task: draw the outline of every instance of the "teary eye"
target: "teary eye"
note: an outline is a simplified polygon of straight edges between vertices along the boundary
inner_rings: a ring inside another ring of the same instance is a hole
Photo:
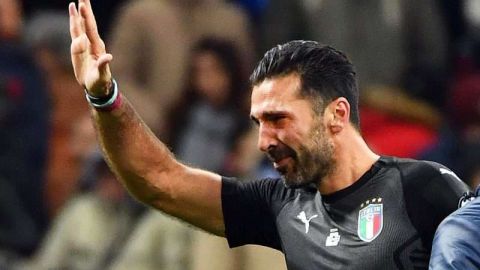
[[[266,121],[273,122],[277,122],[285,118],[286,116],[282,114],[267,114],[264,116],[265,120]]]

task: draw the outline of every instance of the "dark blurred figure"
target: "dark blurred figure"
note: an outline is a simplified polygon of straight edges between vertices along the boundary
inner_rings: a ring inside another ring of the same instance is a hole
[[[68,16],[63,12],[50,12],[39,12],[26,23],[25,30],[25,40],[30,49],[36,63],[41,69],[49,94],[51,111],[50,120],[51,131],[49,135],[45,190],[45,199],[50,217],[54,217],[75,190],[83,160],[74,153],[72,145],[79,143],[71,139],[74,135],[74,125],[79,122],[83,115],[89,113],[88,105],[84,101],[84,95],[82,89],[76,82],[72,71],[70,57],[70,42]],[[71,102],[77,99],[81,102]]]
[[[123,187],[110,170],[99,152],[89,157],[89,161],[85,165],[85,173],[81,179],[83,191],[76,194],[66,205],[55,219],[39,250],[31,260],[16,264],[14,270],[44,270],[57,269],[82,270],[107,269],[118,254],[136,223],[140,208],[127,195]],[[90,132],[94,132],[92,127]]]
[[[162,139],[167,138],[169,134],[167,114],[179,100],[185,87],[187,69],[192,46],[205,36],[214,36],[230,40],[239,48],[242,60],[246,63],[243,70],[247,70],[252,62],[253,48],[247,18],[240,8],[222,0],[136,0],[129,1],[120,9],[112,30],[109,50],[115,57],[115,64],[112,68],[118,82],[122,87],[122,91],[129,100],[135,106],[138,113],[153,132]]]
[[[448,60],[449,64],[447,66],[450,75],[452,74],[456,57],[461,47],[464,39],[467,34],[467,22],[466,17],[463,13],[466,0],[441,0],[436,2],[439,7],[444,19],[444,23],[447,33],[447,44]]]
[[[13,0],[0,0],[0,150],[0,261],[9,255],[16,256],[27,256],[35,249],[47,224],[47,220],[42,195],[43,190],[48,130],[48,107],[47,94],[39,72],[20,40],[22,17],[20,3]]]
[[[225,163],[242,128],[242,120],[247,118],[241,117],[242,108],[245,104],[244,78],[241,66],[241,59],[234,44],[226,39],[207,37],[194,44],[189,58],[186,78],[189,78],[178,102],[174,105],[168,122],[172,131],[169,143],[172,147],[172,151],[180,160],[194,166],[206,168],[213,171],[225,173]],[[196,263],[194,258],[190,259],[190,269],[195,269],[204,262],[208,262],[210,269],[224,269],[228,265],[236,265],[234,252],[218,252],[224,245],[223,241],[199,231],[190,228],[183,233],[191,238],[188,245],[183,243],[185,252],[196,255],[201,251],[213,252],[218,261],[223,262],[223,266],[219,267],[211,264],[210,259],[212,255],[202,256]],[[182,226],[171,227],[172,234],[183,229]]]
[[[110,31],[109,31],[111,23],[116,14],[118,9],[126,0],[103,0],[99,1],[92,1],[92,5],[95,11],[96,19],[98,23],[98,29],[101,35],[102,36],[107,37]],[[65,9],[71,1],[67,0],[23,0],[24,4],[23,4],[25,13],[28,19],[39,12],[50,11],[57,11],[64,12]]]
[[[190,80],[184,93],[172,113],[171,123],[173,152],[183,161],[196,166],[218,172],[225,173],[225,161],[232,150],[235,142],[248,126],[248,122],[244,121],[247,110],[245,79],[238,51],[232,42],[227,40],[208,37],[199,41],[193,49],[190,66]],[[204,157],[207,152],[210,158]]]
[[[480,2],[473,0],[463,1],[441,1],[442,6],[455,7],[446,14],[450,14],[448,21],[451,34],[452,60],[451,70],[452,74],[447,88],[446,111],[448,115],[438,143],[434,149],[426,154],[425,158],[441,162],[455,170],[459,175],[463,179],[474,189],[480,182]]]
[[[468,67],[464,65],[461,69],[462,71],[457,73],[450,90],[449,97],[448,107],[450,114],[450,125],[453,131],[454,141],[452,145],[457,146],[450,153],[451,162],[458,168],[457,171],[466,182],[474,189],[480,182],[480,86],[480,42],[477,42],[472,60],[472,65]]]

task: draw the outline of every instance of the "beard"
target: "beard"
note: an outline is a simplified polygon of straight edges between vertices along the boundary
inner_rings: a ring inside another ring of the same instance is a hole
[[[312,128],[308,135],[309,140],[299,146],[296,150],[284,144],[279,145],[266,154],[273,160],[279,160],[283,158],[288,157],[292,159],[290,163],[277,169],[281,175],[285,186],[289,188],[300,188],[312,185],[318,186],[322,179],[333,171],[335,167],[334,150],[334,145],[328,140],[324,126],[320,122]]]

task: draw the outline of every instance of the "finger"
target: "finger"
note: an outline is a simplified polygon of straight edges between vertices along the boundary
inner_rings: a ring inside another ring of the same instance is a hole
[[[100,77],[106,80],[111,80],[111,74],[109,66],[109,64],[112,60],[113,58],[111,54],[103,54],[97,61],[98,69]]]
[[[92,13],[92,19],[96,29],[96,19],[94,15],[90,0],[79,0],[79,2],[83,3],[87,9],[87,10],[91,15]]]
[[[85,32],[91,44],[91,49],[93,53],[98,55],[104,53],[104,48],[103,43],[98,33],[97,27],[93,13],[91,7],[87,7],[85,1],[80,1],[79,6],[79,10],[84,23],[85,28]]]
[[[71,58],[74,70],[75,76],[80,85],[84,85],[85,83],[84,79],[86,66],[85,64],[86,60],[85,57],[84,52],[86,52],[88,47],[88,40],[85,34],[82,35],[72,40],[71,49]]]
[[[81,28],[79,15],[75,5],[75,3],[71,2],[69,5],[69,12],[70,28],[70,32],[72,40],[81,35]]]
[[[100,73],[104,72],[108,70],[108,66],[107,65],[112,61],[113,57],[111,54],[107,53],[108,54],[103,54],[102,57],[101,55],[97,61],[98,68],[100,72]]]
[[[91,4],[90,0],[80,0],[85,3],[86,7],[91,10],[93,10],[91,6]]]

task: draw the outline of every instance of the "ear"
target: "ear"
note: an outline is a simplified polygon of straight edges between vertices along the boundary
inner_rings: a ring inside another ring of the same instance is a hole
[[[336,134],[340,132],[347,126],[349,122],[350,112],[350,105],[346,98],[340,97],[331,102],[328,107],[329,107],[330,117],[328,124],[328,128],[331,130],[332,134]]]

